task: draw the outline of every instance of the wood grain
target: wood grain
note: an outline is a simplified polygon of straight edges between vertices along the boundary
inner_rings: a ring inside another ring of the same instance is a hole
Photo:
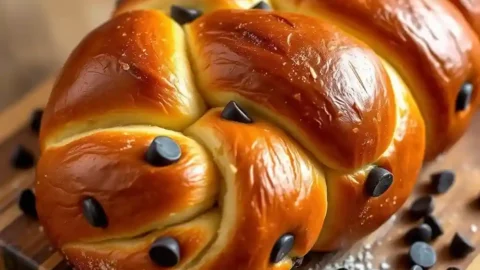
[[[440,257],[434,269],[444,269],[454,265],[461,269],[476,270],[480,269],[480,250],[463,260],[453,260],[448,254],[448,245],[454,233],[458,231],[469,237],[478,246],[480,242],[480,232],[472,232],[471,225],[480,226],[480,155],[479,146],[480,141],[480,113],[475,116],[473,125],[462,139],[451,151],[430,164],[426,164],[421,174],[414,194],[395,217],[374,233],[350,249],[328,254],[312,254],[304,269],[320,269],[327,264],[340,260],[346,256],[357,253],[365,243],[373,243],[372,252],[375,256],[375,264],[386,261],[392,265],[394,269],[408,269],[405,263],[405,257],[408,247],[402,240],[406,230],[419,223],[406,218],[406,209],[414,198],[427,192],[430,174],[443,169],[454,169],[458,177],[454,186],[447,194],[435,196],[435,214],[444,226],[445,234],[432,243]],[[16,145],[23,144],[38,156],[38,145],[36,135],[28,129],[28,123],[31,111],[45,104],[54,80],[49,80],[32,91],[21,100],[0,113],[0,169],[1,173],[0,182],[0,269],[17,270],[29,269],[58,270],[70,269],[59,253],[52,249],[39,224],[34,220],[23,215],[17,205],[17,198],[23,188],[32,186],[34,179],[34,170],[21,171],[12,169],[8,163],[10,153]]]

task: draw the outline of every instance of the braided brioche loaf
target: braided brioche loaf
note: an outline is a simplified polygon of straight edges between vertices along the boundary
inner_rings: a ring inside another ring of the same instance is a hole
[[[40,138],[42,153],[37,169],[36,193],[38,213],[47,235],[77,269],[227,269],[270,270],[290,269],[295,258],[303,256],[310,250],[327,251],[348,246],[375,230],[401,206],[411,192],[424,159],[431,159],[449,148],[464,132],[479,101],[478,92],[480,60],[479,42],[473,29],[480,30],[474,13],[459,0],[370,0],[279,0],[268,3],[251,0],[124,0],[119,3],[113,18],[89,34],[73,52],[59,76],[45,111]],[[467,20],[452,3],[460,7]]]

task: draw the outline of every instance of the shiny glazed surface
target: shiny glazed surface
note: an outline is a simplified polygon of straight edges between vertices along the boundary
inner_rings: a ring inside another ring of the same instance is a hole
[[[311,250],[328,251],[349,246],[376,229],[401,207],[410,193],[425,157],[429,159],[446,150],[461,136],[479,102],[478,90],[479,42],[474,30],[476,24],[468,16],[476,11],[462,1],[434,0],[373,0],[367,7],[363,1],[298,0],[270,1],[274,8],[284,11],[246,10],[258,2],[251,0],[123,0],[110,20],[89,34],[71,55],[58,79],[45,112],[41,132],[42,155],[38,164],[36,189],[38,213],[47,235],[77,269],[164,269],[207,270],[214,269],[289,270],[294,258],[303,256]],[[145,153],[155,136],[168,136],[180,146],[182,155],[179,161],[167,166],[155,167],[146,162]],[[155,264],[148,253],[155,240],[162,236],[173,237],[179,244],[180,260],[176,267],[166,268]],[[388,170],[395,177],[392,186],[380,197],[368,197],[365,188],[365,180],[375,165]],[[83,217],[82,200],[93,196],[103,208],[108,220],[107,228],[95,228]],[[168,16],[171,3],[200,9],[205,15],[182,27]],[[294,245],[278,263],[272,263],[270,257],[274,244],[284,234],[295,235]],[[233,99],[254,122],[247,124],[221,118],[222,110]],[[473,83],[474,88],[470,103],[464,111],[455,112],[457,94],[465,82]]]

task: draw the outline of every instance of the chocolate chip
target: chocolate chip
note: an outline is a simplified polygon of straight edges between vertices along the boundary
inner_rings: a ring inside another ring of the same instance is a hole
[[[145,156],[146,161],[150,164],[154,166],[166,166],[170,165],[179,161],[182,155],[180,146],[172,139],[168,137],[164,136],[158,136],[153,140],[148,149]]]
[[[432,186],[434,190],[437,194],[441,194],[446,192],[450,189],[453,184],[455,179],[455,175],[453,171],[447,170],[445,170],[431,175],[431,180]]]
[[[19,199],[19,207],[25,215],[37,219],[38,215],[36,209],[36,199],[35,195],[31,189],[24,189],[21,193]]]
[[[252,9],[268,10],[272,10],[271,9],[270,5],[269,5],[263,1],[260,1],[260,2],[253,6]]]
[[[180,247],[178,243],[174,238],[170,237],[163,237],[157,239],[150,248],[149,252],[149,256],[152,261],[159,266],[164,267],[172,267],[178,264],[180,260]]]
[[[285,234],[278,239],[274,245],[271,252],[270,258],[270,262],[275,263],[277,263],[284,259],[284,258],[292,249],[294,245],[294,241],[295,239],[293,235],[289,234]]]
[[[33,111],[30,118],[30,128],[34,133],[39,134],[41,125],[41,122],[43,114],[43,110],[41,109],[37,109]]]
[[[428,195],[417,198],[414,201],[411,205],[409,211],[411,216],[414,218],[418,219],[426,216],[432,213],[434,209],[434,206],[433,197],[429,195]]]
[[[378,167],[374,167],[369,173],[367,178],[365,182],[365,190],[368,196],[373,197],[378,197],[385,193],[393,183],[393,176],[388,170]]]
[[[434,215],[429,215],[424,218],[424,223],[428,224],[431,227],[432,231],[432,240],[434,240],[440,236],[443,235],[444,232],[442,226],[438,220],[438,219],[433,216]]]
[[[225,107],[222,112],[221,115],[222,119],[243,123],[248,124],[253,123],[252,119],[247,115],[245,111],[240,108],[238,104],[234,101],[230,101]]]
[[[424,269],[420,266],[418,265],[414,265],[409,269],[412,270],[422,270]]]
[[[437,259],[436,253],[432,246],[424,242],[416,242],[411,246],[408,254],[412,264],[420,266],[424,268],[430,268],[436,263]]]
[[[89,224],[94,227],[101,228],[106,228],[108,225],[108,220],[105,212],[102,206],[101,205],[95,198],[91,197],[88,197],[84,199],[82,203],[83,207],[83,214]]]
[[[456,111],[462,111],[466,109],[470,104],[473,91],[474,87],[472,83],[468,82],[467,82],[462,85],[462,86],[457,96],[456,103]]]
[[[460,270],[460,268],[454,267],[448,267],[447,270]]]
[[[468,239],[465,238],[461,235],[459,233],[455,233],[450,245],[450,253],[453,257],[460,258],[464,258],[475,250],[475,248]]]
[[[432,231],[431,227],[427,224],[421,224],[407,232],[406,237],[407,242],[410,244],[417,242],[427,242],[431,241],[432,235]]]
[[[18,145],[13,151],[11,155],[10,162],[13,167],[19,169],[28,169],[32,168],[35,164],[35,158],[32,152],[28,149],[22,145]]]
[[[191,22],[203,15],[202,11],[195,9],[191,8],[187,8],[175,5],[172,5],[170,11],[170,15],[178,24],[183,25]]]

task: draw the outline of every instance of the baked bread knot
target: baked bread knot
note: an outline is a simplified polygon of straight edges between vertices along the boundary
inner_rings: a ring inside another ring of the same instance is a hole
[[[275,270],[292,269],[295,260],[312,250],[328,251],[349,246],[375,230],[397,211],[410,194],[426,153],[430,159],[447,149],[460,137],[478,103],[479,42],[460,12],[445,0],[403,1],[384,0],[366,8],[360,1],[302,1],[186,0],[182,1],[120,0],[112,19],[92,31],[71,54],[56,82],[45,110],[40,136],[42,154],[37,166],[36,193],[39,218],[49,238],[76,269],[172,269],[193,270],[228,269]],[[401,16],[391,10],[403,11]]]

